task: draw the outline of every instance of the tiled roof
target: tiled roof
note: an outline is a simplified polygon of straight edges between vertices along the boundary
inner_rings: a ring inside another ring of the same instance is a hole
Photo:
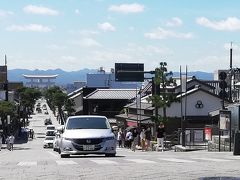
[[[87,99],[132,99],[136,97],[136,89],[98,89],[96,90],[90,94],[85,97]]]
[[[149,110],[154,110],[155,108],[151,105],[153,104],[149,103],[141,102],[141,104],[140,106],[139,104],[138,109]],[[124,107],[132,108],[136,109],[137,107],[136,102],[129,104]],[[140,107],[141,105],[141,108]]]

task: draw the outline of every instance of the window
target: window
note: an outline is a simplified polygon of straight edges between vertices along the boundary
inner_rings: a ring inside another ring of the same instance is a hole
[[[67,124],[66,129],[109,129],[110,127],[110,125],[106,118],[98,117],[83,117],[79,118],[71,118],[69,119]]]

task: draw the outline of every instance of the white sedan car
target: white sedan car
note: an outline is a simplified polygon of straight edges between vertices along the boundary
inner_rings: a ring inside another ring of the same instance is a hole
[[[52,148],[53,146],[54,136],[46,136],[43,142],[43,148]]]

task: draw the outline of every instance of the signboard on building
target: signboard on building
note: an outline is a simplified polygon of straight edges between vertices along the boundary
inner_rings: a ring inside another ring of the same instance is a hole
[[[231,111],[221,110],[220,112],[219,127],[221,130],[229,130],[230,126]]]

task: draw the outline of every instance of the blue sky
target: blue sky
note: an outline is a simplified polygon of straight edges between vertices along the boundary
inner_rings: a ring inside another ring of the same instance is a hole
[[[12,0],[10,1],[0,0],[0,58],[4,64],[4,55],[7,54],[9,69],[23,68],[32,69],[55,69],[60,68],[67,71],[73,71],[85,68],[95,69],[101,67],[108,71],[114,67],[115,62],[145,63],[145,70],[152,70],[160,64],[158,63],[165,60],[168,64],[168,70],[178,71],[180,65],[184,66],[187,65],[190,71],[200,70],[201,71],[212,72],[218,69],[224,69],[229,67],[229,52],[230,44],[232,41],[233,53],[233,67],[240,67],[240,38],[239,34],[240,30],[240,1],[236,0],[203,0],[199,1],[185,0],[143,0],[139,1],[94,0],[36,0],[32,1],[28,0]]]

